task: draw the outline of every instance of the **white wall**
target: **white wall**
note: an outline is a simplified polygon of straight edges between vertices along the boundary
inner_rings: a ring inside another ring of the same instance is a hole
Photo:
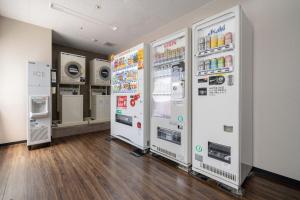
[[[28,60],[44,62],[51,64],[52,36],[51,30],[10,19],[6,18],[0,16],[0,144],[3,143],[13,142],[22,140],[26,140],[26,86],[25,82],[26,78],[26,64]]]
[[[242,4],[254,27],[255,34],[254,45],[254,154],[254,160],[255,166],[289,177],[300,180],[300,98],[300,40],[298,39],[300,35],[300,0],[250,0]]]
[[[300,76],[300,4],[299,0],[216,0],[142,37],[128,45],[128,47],[135,45],[141,42],[150,42],[158,38],[188,26],[190,27],[193,23],[240,3],[254,28],[254,165],[260,168],[295,179],[300,180]]]

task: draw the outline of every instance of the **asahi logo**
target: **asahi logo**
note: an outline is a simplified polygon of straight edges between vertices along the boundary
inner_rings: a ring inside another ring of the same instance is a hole
[[[225,24],[221,26],[219,26],[216,30],[215,28],[211,29],[209,33],[208,34],[209,36],[214,34],[218,34],[219,33],[225,31]]]

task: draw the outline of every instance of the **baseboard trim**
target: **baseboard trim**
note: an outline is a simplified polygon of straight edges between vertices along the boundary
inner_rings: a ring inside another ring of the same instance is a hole
[[[20,140],[22,141],[17,141],[13,142],[5,143],[0,144],[0,147],[5,146],[13,145],[22,143],[26,143],[28,141],[26,140]]]
[[[300,181],[294,179],[281,175],[275,173],[262,169],[255,167],[254,166],[252,171],[256,174],[260,176],[275,182],[277,182],[279,183],[298,190],[300,189]]]
[[[102,131],[111,129],[110,128],[110,122],[105,122],[101,123],[85,124],[80,125],[64,127],[56,127],[52,128],[52,136],[53,138],[57,138],[75,135],[77,135],[89,133]]]

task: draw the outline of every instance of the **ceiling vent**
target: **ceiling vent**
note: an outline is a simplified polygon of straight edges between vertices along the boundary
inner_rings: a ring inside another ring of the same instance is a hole
[[[110,42],[104,42],[103,45],[110,47],[116,46],[115,45],[115,44]]]

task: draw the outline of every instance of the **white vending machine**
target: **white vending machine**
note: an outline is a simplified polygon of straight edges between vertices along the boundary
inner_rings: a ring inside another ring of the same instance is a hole
[[[95,58],[95,59],[91,60],[90,63],[90,100],[91,118],[90,123],[109,122],[111,114],[110,113],[111,106],[110,105],[110,97],[109,90],[110,92],[111,72],[111,63],[105,60]]]
[[[155,41],[151,45],[150,53],[151,57],[150,74],[151,87],[150,91],[151,95],[150,100],[151,109],[150,127],[151,151],[176,162],[186,169],[191,165],[191,79],[191,34],[190,29],[185,29]]]
[[[119,54],[115,56],[112,62],[112,76],[111,80],[112,84],[111,101],[111,135],[132,145],[142,150],[147,150],[150,144],[149,125],[149,71],[148,56],[149,50],[146,44],[143,43]]]
[[[193,25],[193,64],[192,101],[193,105],[192,116],[192,169],[197,172],[207,176],[237,191],[240,191],[240,187],[252,168],[253,158],[252,110],[253,108],[252,92],[252,29],[240,7],[237,6],[210,18],[201,21]]]
[[[29,62],[27,66],[27,82],[28,91],[27,115],[27,145],[29,149],[33,145],[51,142],[51,126],[52,122],[51,107],[51,79],[50,72],[51,74],[51,69],[50,65],[46,64],[39,63],[33,62]]]

